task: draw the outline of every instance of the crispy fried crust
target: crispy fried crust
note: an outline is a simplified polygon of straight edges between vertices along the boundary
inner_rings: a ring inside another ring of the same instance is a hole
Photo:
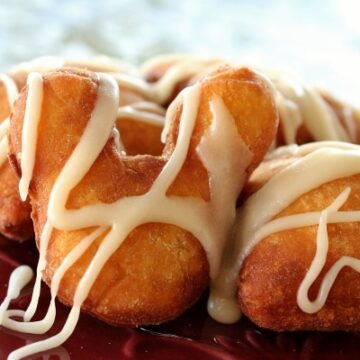
[[[0,168],[0,233],[10,239],[20,241],[24,241],[32,238],[34,234],[32,222],[30,216],[31,208],[28,201],[22,202],[18,193],[18,178],[7,161]]]
[[[132,231],[122,245],[112,256],[100,274],[83,306],[83,310],[107,322],[114,324],[142,324],[157,323],[176,317],[195,302],[208,284],[209,268],[206,255],[198,240],[188,232],[172,225],[160,224],[144,224]],[[275,135],[277,127],[277,114],[270,89],[262,79],[249,70],[223,69],[202,83],[201,103],[187,158],[179,175],[168,191],[168,194],[199,197],[206,200],[210,198],[208,175],[195,150],[204,132],[211,123],[211,115],[208,102],[215,93],[222,96],[235,119],[240,135],[255,154],[248,171],[253,169],[265,154]],[[91,73],[72,70],[63,70],[44,76],[44,102],[40,121],[35,168],[29,192],[33,206],[32,216],[34,221],[37,242],[45,222],[48,200],[53,183],[76,145],[89,119],[96,100],[98,84],[97,79]],[[129,157],[119,155],[115,149],[114,139],[110,138],[104,149],[85,177],[71,192],[67,207],[76,208],[100,202],[111,203],[122,197],[146,193],[159,174],[173,150],[176,141],[181,109],[181,105],[177,110],[164,153],[162,157],[146,156]],[[48,263],[43,279],[49,284],[56,268],[84,234],[92,230],[87,230],[67,232],[55,230],[51,238],[47,257]],[[79,281],[102,239],[98,240],[67,273],[62,282],[58,296],[61,301],[70,305]],[[10,155],[15,167],[19,171],[16,155],[21,149],[21,134],[26,94],[26,89],[21,95],[12,118],[10,133]],[[64,129],[69,132],[58,141],[59,135],[64,133]]]
[[[164,145],[161,141],[161,133],[164,127],[157,124],[152,124],[141,121],[136,121],[129,119],[124,118],[120,121],[117,121],[116,126],[119,131],[121,135],[122,142],[124,146],[127,155],[161,155]]]
[[[19,241],[23,241],[33,237],[33,232],[32,223],[30,217],[30,206],[28,202],[23,203],[20,199],[18,192],[18,179],[11,168],[8,162],[6,162],[0,165],[0,233],[8,238]],[[6,89],[2,82],[0,82],[0,123],[10,115],[11,109],[8,102]]]
[[[308,314],[301,311],[297,304],[296,298],[298,289],[308,270],[315,254],[317,226],[310,226],[301,228],[279,232],[262,239],[254,248],[245,261],[240,272],[238,298],[244,313],[254,322],[260,326],[271,329],[278,330],[360,330],[360,318],[358,314],[360,303],[360,274],[349,268],[342,269],[337,278],[330,292],[325,305],[320,311],[314,314]],[[276,216],[276,218],[292,214],[314,211],[320,211],[329,206],[345,187],[350,186],[352,190],[351,195],[341,210],[360,210],[360,174],[348,178],[340,179],[325,184],[305,194]],[[328,224],[329,244],[329,250],[325,267],[316,281],[310,289],[309,298],[314,300],[324,275],[334,263],[342,256],[346,255],[360,258],[359,236],[360,230],[360,223]],[[290,158],[274,160],[275,167],[263,166],[254,173],[250,182],[259,183],[264,182],[282,168],[281,161],[285,167],[290,163]]]

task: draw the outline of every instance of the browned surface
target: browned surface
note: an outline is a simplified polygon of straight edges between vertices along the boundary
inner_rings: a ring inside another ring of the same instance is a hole
[[[239,300],[244,313],[253,321],[260,326],[277,330],[360,330],[360,319],[358,311],[360,304],[360,274],[349,268],[344,268],[339,274],[331,290],[327,301],[322,310],[314,314],[307,314],[301,311],[296,302],[297,291],[313,259],[315,253],[317,226],[310,226],[302,228],[279,232],[262,239],[254,248],[243,264],[239,278]],[[360,174],[349,178],[340,179],[323,185],[302,196],[279,214],[275,218],[292,214],[322,210],[330,204],[341,192],[346,186],[351,186],[352,191],[348,200],[341,210],[360,210]],[[314,299],[317,294],[322,278],[336,260],[345,255],[360,258],[360,248],[359,244],[360,224],[356,223],[328,224],[329,244],[329,251],[325,267],[310,290],[310,299]],[[274,160],[274,169],[269,164],[262,166],[253,174],[251,182],[260,184],[266,182],[274,173],[281,169],[281,161],[284,167],[291,162],[290,158],[283,160]]]
[[[128,155],[148,154],[151,155],[161,155],[164,145],[161,141],[161,134],[163,127],[159,125],[155,124],[151,124],[140,121],[129,119],[124,118],[117,121],[116,126],[120,133],[121,138],[127,154]]]
[[[26,240],[32,237],[33,235],[32,223],[30,217],[30,206],[28,202],[23,203],[20,199],[18,192],[18,180],[8,162],[6,162],[0,166],[0,233],[11,239],[22,241]],[[2,82],[0,82],[0,123],[10,115],[11,109],[7,97],[6,89]]]
[[[175,226],[162,224],[144,224],[132,231],[123,244],[112,256],[99,275],[82,309],[112,324],[138,324],[157,323],[176,317],[194,303],[208,284],[209,270],[206,255],[197,239],[189,233]],[[222,97],[235,119],[239,133],[254,154],[249,172],[260,162],[275,135],[277,124],[277,115],[270,91],[265,83],[249,70],[224,69],[202,83],[201,103],[186,162],[177,178],[167,193],[173,195],[201,197],[207,201],[210,197],[207,171],[200,161],[195,150],[204,132],[211,123],[211,115],[208,102],[215,93]],[[44,100],[40,122],[35,169],[30,188],[33,210],[32,215],[38,240],[46,219],[48,199],[53,183],[76,145],[88,121],[95,103],[98,85],[96,78],[88,72],[65,70],[46,75],[44,79]],[[109,139],[104,149],[86,176],[73,190],[68,201],[68,209],[101,202],[111,203],[123,197],[145,193],[159,174],[173,150],[177,138],[178,124],[181,113],[181,106],[177,111],[163,156],[121,156],[117,153],[113,139]],[[48,265],[44,274],[45,281],[49,284],[54,271],[69,252],[90,229],[72,232],[56,231],[52,234],[48,254]],[[59,293],[60,300],[67,304],[71,304],[75,288],[101,241],[99,238],[96,242],[70,270],[63,279]],[[25,90],[17,103],[10,133],[10,149],[14,167],[20,169],[15,155],[21,148],[21,134],[26,94]]]

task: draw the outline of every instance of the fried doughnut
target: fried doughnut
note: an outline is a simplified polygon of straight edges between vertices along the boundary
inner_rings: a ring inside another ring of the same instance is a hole
[[[113,138],[109,138],[117,110],[117,87],[111,77],[77,70],[62,70],[43,76],[35,75],[27,90],[22,92],[11,120],[10,139],[10,157],[15,168],[21,176],[20,189],[26,193],[28,184],[33,210],[32,214],[40,256],[37,279],[32,303],[24,319],[29,320],[35,310],[41,275],[61,301],[72,306],[68,320],[58,338],[61,343],[71,334],[81,309],[111,324],[142,324],[157,323],[174,318],[194,303],[218,271],[223,247],[235,218],[235,202],[247,176],[257,166],[268,149],[276,133],[278,119],[271,88],[266,79],[247,69],[227,68],[220,69],[200,82],[184,90],[171,105],[167,112],[167,138],[163,156],[157,157],[148,155],[131,157],[119,153]],[[25,104],[30,97],[39,102],[37,88],[43,89],[43,106],[40,116],[32,118],[32,131],[37,128],[36,148],[22,141],[23,128],[27,128]],[[19,330],[34,331],[32,324],[7,320],[7,326]],[[21,349],[27,354],[53,345],[48,343],[35,350]],[[20,151],[24,154],[21,164],[16,156]],[[23,166],[25,162],[34,163],[33,169]],[[79,152],[84,154],[85,158],[78,158]],[[61,132],[63,141],[57,141]]]
[[[280,331],[289,330],[360,330],[360,319],[358,312],[360,301],[360,248],[358,238],[360,227],[360,146],[337,142],[320,142],[297,147],[284,148],[274,154],[252,174],[248,193],[252,193],[239,212],[237,232],[239,265],[241,269],[238,282],[238,298],[243,312],[254,322],[260,326]]]

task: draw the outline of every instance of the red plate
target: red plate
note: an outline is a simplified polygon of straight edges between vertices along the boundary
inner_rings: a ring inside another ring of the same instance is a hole
[[[213,360],[284,359],[360,359],[360,333],[322,333],[318,332],[296,333],[276,333],[260,329],[244,318],[239,323],[232,325],[221,325],[207,316],[204,296],[196,305],[177,320],[162,325],[143,328],[111,327],[86,315],[82,315],[74,333],[66,343],[60,347],[31,359],[74,359],[101,360],[138,359],[167,360],[209,359]],[[37,253],[33,242],[21,245],[0,238],[0,299],[4,298],[10,273],[18,264],[25,263],[35,266],[37,259]],[[26,344],[48,336],[50,334],[39,336],[12,332],[0,327],[0,360],[5,360],[10,352]],[[56,333],[65,321],[68,310],[64,305],[57,303],[58,313],[56,323],[50,333]],[[49,298],[48,288],[43,287],[39,316],[46,311]],[[25,308],[29,300],[30,289],[15,303],[17,307]]]

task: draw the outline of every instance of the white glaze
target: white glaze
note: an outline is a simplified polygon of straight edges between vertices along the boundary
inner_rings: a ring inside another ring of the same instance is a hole
[[[306,275],[299,287],[297,295],[297,302],[299,306],[304,312],[311,313],[318,312],[324,305],[332,285],[336,279],[336,275],[330,270],[325,276],[321,284],[317,297],[312,301],[309,300],[308,293],[311,286],[319,275],[325,264],[328,251],[329,243],[327,231],[328,216],[332,213],[336,213],[341,208],[348,198],[350,193],[350,188],[346,188],[333,202],[333,203],[321,212],[316,241],[316,252],[314,258]],[[360,264],[360,260],[356,260],[359,265]],[[354,262],[356,265],[356,261],[354,258]],[[360,219],[358,216],[358,222]]]
[[[11,111],[13,110],[13,105],[15,102],[18,96],[18,89],[16,84],[13,79],[9,76],[5,74],[1,74],[0,72],[0,80],[4,85],[6,89],[6,92],[8,97],[8,101],[10,105]]]
[[[147,101],[139,101],[137,102],[131,104],[131,105],[134,109],[139,111],[150,112],[158,115],[165,116],[166,116],[166,110],[161,106],[156,103]]]
[[[305,144],[300,146],[296,144],[293,144],[277,148],[273,151],[268,153],[265,159],[270,160],[282,156],[286,157],[289,156],[303,156],[307,155],[316,150],[324,148],[333,148],[343,150],[351,150],[356,152],[359,151],[359,145],[354,144],[346,142],[330,141],[319,141],[317,142],[313,142]]]
[[[23,265],[15,269],[12,273],[10,277],[8,285],[7,294],[0,307],[0,325],[4,324],[3,323],[5,313],[11,301],[12,300],[18,298],[22,289],[30,282],[33,276],[33,271],[29,266]]]
[[[43,97],[43,83],[42,76],[38,73],[30,73],[27,80],[28,92],[23,124],[22,141],[21,168],[21,173],[22,175],[19,184],[19,193],[22,200],[25,201],[27,197],[29,185],[32,177],[32,174],[35,163],[35,157],[37,138],[37,129],[41,114],[41,110]]]
[[[61,280],[67,271],[81,256],[99,236],[103,235],[106,230],[106,227],[99,227],[81,240],[69,253],[60,266],[56,270],[53,276],[51,284],[51,300],[46,314],[43,319],[36,321],[30,322],[34,310],[36,310],[36,306],[38,299],[37,297],[35,301],[33,296],[32,301],[34,305],[30,305],[27,309],[35,309],[29,312],[22,314],[26,322],[22,322],[11,319],[10,317],[15,315],[14,310],[8,310],[6,313],[7,317],[3,320],[3,325],[12,330],[24,333],[43,334],[47,332],[52,326],[55,320],[56,310],[55,300]],[[37,279],[41,278],[41,273],[37,278]]]
[[[9,119],[5,119],[0,125],[0,165],[4,164],[7,158],[7,154],[8,142],[7,136],[10,125]]]
[[[13,79],[9,76],[5,74],[0,74],[0,80],[3,84],[5,86],[8,102],[10,106],[10,110],[13,111],[13,106],[18,96],[18,91],[17,86]],[[7,157],[7,136],[10,124],[9,117],[5,119],[0,123],[0,166],[6,161]]]
[[[9,118],[7,118],[0,123],[0,138],[2,139],[6,137],[10,126],[10,122]]]

